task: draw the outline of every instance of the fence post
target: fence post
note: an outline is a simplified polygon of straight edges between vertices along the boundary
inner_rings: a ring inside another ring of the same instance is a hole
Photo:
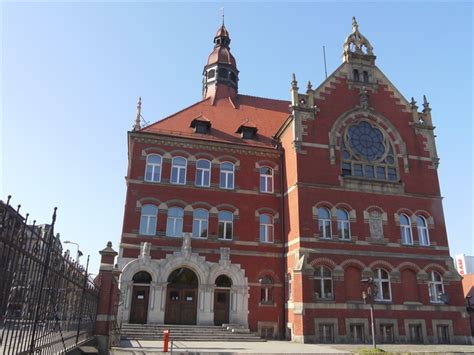
[[[115,322],[117,315],[116,307],[114,307],[114,302],[116,298],[118,290],[118,286],[114,279],[116,274],[114,271],[114,262],[115,258],[118,254],[112,247],[112,243],[109,241],[106,248],[100,251],[101,259],[99,274],[97,278],[99,285],[99,296],[97,308],[96,326],[95,331],[99,346],[100,353],[108,354],[108,348],[110,332],[113,330],[113,322]]]

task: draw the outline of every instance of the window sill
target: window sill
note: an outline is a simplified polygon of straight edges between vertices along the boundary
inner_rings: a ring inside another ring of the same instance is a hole
[[[334,299],[335,298],[315,298],[315,302],[320,303],[336,303]]]
[[[385,180],[367,179],[367,178],[351,176],[345,175],[347,176],[340,175],[340,181],[342,186],[350,190],[378,193],[404,193],[404,184],[401,182],[397,182]]]
[[[230,238],[232,239],[220,238],[220,237],[216,239],[220,241],[225,241],[230,242],[234,239]]]
[[[262,307],[276,307],[276,306],[275,302],[259,302],[259,304],[258,305]]]
[[[156,181],[146,180],[142,180],[146,183],[156,184],[161,182],[161,180]]]

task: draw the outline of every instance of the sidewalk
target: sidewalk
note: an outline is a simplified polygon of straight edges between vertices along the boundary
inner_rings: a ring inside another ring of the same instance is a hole
[[[250,342],[200,342],[178,341],[173,343],[173,354],[209,354],[213,355],[220,354],[307,354],[350,354],[360,349],[369,349],[371,345],[367,344],[301,344],[284,341]],[[455,354],[474,353],[474,346],[468,345],[424,345],[402,344],[386,344],[378,346],[389,353],[406,354]],[[130,354],[144,354],[148,355],[157,354],[162,354],[163,346],[162,341],[139,340],[140,341],[121,341],[121,348],[113,348],[111,354],[119,355]]]

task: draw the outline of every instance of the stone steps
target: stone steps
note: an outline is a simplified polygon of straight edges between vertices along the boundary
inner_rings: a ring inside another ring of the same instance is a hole
[[[226,324],[222,326],[181,325],[145,324],[123,324],[121,331],[121,340],[163,340],[163,330],[168,330],[170,334],[170,339],[177,341],[238,341],[259,342],[265,340],[260,338],[257,334],[250,332],[250,330],[239,325]]]

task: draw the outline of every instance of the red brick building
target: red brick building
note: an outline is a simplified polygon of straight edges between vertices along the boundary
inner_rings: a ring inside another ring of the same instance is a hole
[[[140,101],[135,128],[128,136],[129,162],[125,211],[119,258],[120,280],[124,301],[120,312],[123,322],[186,324],[240,324],[265,336],[284,337],[306,342],[368,342],[370,338],[369,306],[361,299],[370,279],[375,287],[375,332],[379,342],[466,343],[470,332],[460,278],[450,258],[437,172],[438,162],[429,103],[424,97],[421,113],[414,99],[407,101],[376,65],[372,46],[360,32],[354,18],[352,33],[345,39],[342,65],[315,89],[309,82],[305,91],[300,93],[295,76],[291,84],[289,102],[238,94],[239,70],[229,48],[230,36],[223,24],[214,38],[214,48],[203,71],[203,100],[147,127],[140,127]]]

